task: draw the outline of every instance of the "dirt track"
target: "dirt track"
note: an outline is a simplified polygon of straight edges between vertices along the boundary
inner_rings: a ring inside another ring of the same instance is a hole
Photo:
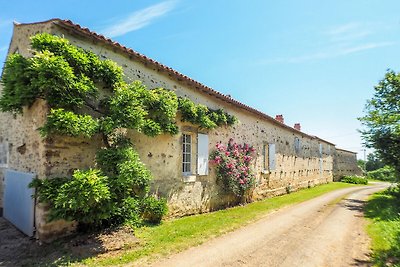
[[[253,224],[173,256],[168,259],[158,262],[153,266],[370,266],[368,259],[369,249],[369,240],[364,230],[365,222],[362,212],[362,207],[367,196],[388,186],[387,184],[380,183],[365,187],[349,188],[332,192],[309,201],[280,210]],[[340,197],[345,198],[337,203]]]

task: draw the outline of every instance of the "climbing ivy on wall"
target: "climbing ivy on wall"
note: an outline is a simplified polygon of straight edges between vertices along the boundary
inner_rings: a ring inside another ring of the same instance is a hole
[[[31,185],[37,188],[39,201],[50,205],[49,220],[59,219],[74,220],[84,224],[97,226],[128,222],[137,224],[144,220],[159,222],[166,211],[166,202],[149,196],[149,183],[152,178],[151,173],[140,160],[139,156],[126,136],[117,133],[119,128],[133,129],[149,136],[156,136],[162,134],[178,134],[176,116],[179,111],[183,120],[197,125],[202,128],[210,129],[225,125],[232,125],[238,120],[222,110],[212,110],[203,105],[199,105],[186,98],[177,97],[174,92],[162,88],[148,89],[139,80],[129,84],[124,81],[122,68],[110,60],[101,60],[96,54],[70,44],[67,39],[44,33],[31,37],[31,45],[34,52],[33,57],[26,58],[19,54],[10,55],[6,61],[2,78],[3,90],[0,99],[0,110],[4,112],[21,113],[24,107],[29,107],[38,99],[46,100],[49,110],[46,123],[39,130],[43,137],[55,134],[76,137],[90,138],[97,134],[103,135],[104,147],[99,150],[96,157],[97,169],[78,170],[69,178],[35,180]]]

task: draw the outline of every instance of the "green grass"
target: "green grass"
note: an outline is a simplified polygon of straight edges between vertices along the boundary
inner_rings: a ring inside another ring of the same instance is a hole
[[[365,208],[366,217],[369,218],[370,222],[367,227],[367,231],[372,240],[372,260],[376,266],[400,266],[400,195],[397,188],[396,190],[390,189],[392,190],[387,190],[374,194],[368,202]]]
[[[85,260],[81,263],[94,266],[103,265],[116,265],[125,263],[151,259],[161,255],[162,256],[178,252],[193,246],[198,245],[210,239],[239,228],[257,220],[274,210],[311,199],[331,191],[343,188],[354,186],[354,185],[337,182],[306,189],[286,195],[268,199],[246,205],[204,214],[185,217],[164,222],[160,225],[151,227],[145,227],[137,229],[135,235],[140,239],[140,244],[138,247],[124,251],[116,256],[112,256],[105,258],[93,258]]]

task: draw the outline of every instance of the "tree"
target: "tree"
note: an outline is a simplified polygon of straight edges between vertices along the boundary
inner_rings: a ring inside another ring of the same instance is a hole
[[[373,171],[381,168],[384,167],[384,163],[379,159],[378,155],[374,154],[375,153],[371,153],[367,155],[367,160],[365,163],[365,170],[368,171]]]
[[[358,167],[360,167],[364,172],[366,169],[366,162],[364,160],[360,159],[358,159],[357,162]]]
[[[400,74],[388,69],[383,80],[380,81],[375,87],[375,92],[373,98],[367,102],[366,109],[365,108],[366,115],[360,119],[365,128],[361,133],[367,147],[374,148],[379,158],[386,164],[394,168],[398,174],[400,171]]]

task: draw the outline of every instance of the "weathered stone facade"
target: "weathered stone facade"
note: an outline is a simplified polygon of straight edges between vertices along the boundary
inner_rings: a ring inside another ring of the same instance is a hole
[[[364,174],[363,173],[362,169],[358,166],[357,161],[356,153],[354,152],[336,148],[334,159],[334,181],[338,181],[344,176],[349,174],[362,176]]]
[[[215,91],[135,52],[67,21],[53,20],[41,23],[15,25],[9,53],[17,52],[25,56],[30,56],[29,45],[29,37],[39,32],[47,32],[65,37],[73,44],[98,54],[101,58],[114,60],[123,67],[127,81],[140,80],[150,88],[161,87],[172,90],[179,96],[185,96],[197,103],[201,103],[213,109],[221,108],[238,118],[240,122],[232,127],[221,127],[214,130],[206,131],[177,119],[180,132],[177,136],[165,135],[151,138],[136,132],[128,132],[143,161],[153,173],[152,192],[168,199],[169,216],[173,217],[205,212],[228,206],[236,201],[231,195],[224,193],[217,183],[214,169],[210,166],[208,175],[196,175],[197,137],[199,133],[208,134],[208,151],[213,151],[216,143],[221,141],[225,143],[231,138],[240,143],[246,142],[254,146],[257,152],[253,166],[256,176],[256,186],[251,197],[255,200],[286,193],[287,191],[329,182],[338,174],[354,173],[355,157],[350,157],[344,151],[336,149],[333,144],[317,137],[308,135],[277,121],[266,115]],[[0,113],[0,142],[7,142],[9,149],[8,168],[20,171],[33,172],[41,178],[49,178],[62,175],[71,175],[74,169],[84,169],[94,166],[94,155],[101,143],[99,139],[88,140],[75,138],[54,137],[43,140],[37,130],[45,121],[47,110],[46,102],[38,101],[31,107],[25,108],[23,114],[15,116],[5,113]],[[36,227],[38,237],[45,239],[55,234],[71,229],[71,225],[60,222],[45,224],[45,207],[36,205]],[[182,134],[192,135],[192,175],[183,175],[182,170]],[[275,149],[274,155],[262,152],[273,145]],[[3,178],[0,176],[0,208],[1,204]],[[274,169],[268,164],[274,156]]]

